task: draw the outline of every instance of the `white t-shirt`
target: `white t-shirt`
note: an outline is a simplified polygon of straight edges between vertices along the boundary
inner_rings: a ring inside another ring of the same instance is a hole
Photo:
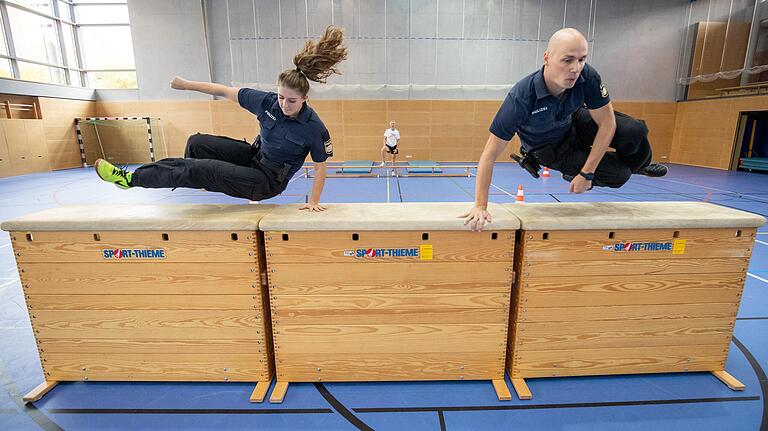
[[[397,129],[393,130],[391,128],[387,128],[384,133],[384,137],[386,138],[386,145],[390,147],[394,147],[397,146],[397,143],[400,138],[400,134],[398,130]]]

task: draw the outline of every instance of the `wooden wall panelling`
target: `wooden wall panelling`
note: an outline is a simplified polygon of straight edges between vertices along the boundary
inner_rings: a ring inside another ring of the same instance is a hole
[[[9,163],[6,168],[0,173],[0,177],[50,171],[50,167],[42,120],[26,119],[0,119],[0,130],[3,134]]]
[[[706,75],[722,71],[735,70],[743,67],[749,38],[751,23],[747,22],[700,22],[696,24],[696,36],[694,52],[688,76]],[[718,88],[730,87],[740,85],[741,76],[731,79],[719,79],[708,82],[695,82],[688,86],[688,99],[698,99],[719,95]]]
[[[75,131],[74,118],[92,117],[96,115],[97,102],[76,100],[45,98],[39,98],[43,120],[46,145],[49,153],[50,169],[55,170],[73,168],[82,166],[80,153]]]
[[[739,118],[741,112],[768,110],[768,96],[754,96],[752,97],[728,98],[682,102],[678,103],[671,152],[670,161],[687,165],[724,169],[728,169],[734,149],[734,145],[738,145],[735,136]]]
[[[5,133],[4,123],[0,121],[0,177],[12,176],[12,168],[13,164],[11,160],[10,150],[8,144]]]

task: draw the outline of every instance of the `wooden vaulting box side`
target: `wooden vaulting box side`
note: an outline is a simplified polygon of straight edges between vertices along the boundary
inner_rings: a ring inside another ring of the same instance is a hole
[[[620,374],[684,371],[706,371],[723,369],[737,312],[755,229],[687,229],[556,231],[525,231],[521,245],[523,266],[515,292],[520,301],[515,309],[514,343],[511,347],[510,363],[513,377],[537,377],[573,375]],[[601,248],[649,243],[681,244],[685,241],[685,249],[675,255],[671,250],[643,252],[605,250]],[[590,266],[621,267],[620,274],[598,274],[586,277],[574,268],[586,260]],[[557,275],[552,271],[541,272],[555,263],[574,270],[568,275]],[[709,260],[727,263],[716,268],[721,272],[702,273],[700,266],[709,266]]]
[[[503,380],[511,285],[513,279],[512,258],[517,220],[495,206],[494,229],[479,233],[469,231],[456,216],[470,204],[389,204],[337,205],[311,220],[289,205],[268,215],[259,224],[264,231],[278,382],[335,381]],[[294,212],[296,218],[305,220],[303,225],[292,218]]]
[[[756,230],[764,221],[761,216],[708,204],[689,202],[647,203],[528,205],[524,208],[506,207],[521,218],[521,240],[517,247],[516,270],[518,275],[513,292],[513,314],[510,325],[507,370],[511,378],[697,371],[720,371],[724,369]]]
[[[98,215],[98,208],[85,206],[57,208],[4,223],[2,229],[11,231],[12,243],[46,381],[86,380],[119,381],[270,381],[273,374],[268,299],[262,281],[263,257],[259,251],[258,220],[266,210],[244,205],[176,205],[172,206],[127,206],[113,209],[110,215]]]

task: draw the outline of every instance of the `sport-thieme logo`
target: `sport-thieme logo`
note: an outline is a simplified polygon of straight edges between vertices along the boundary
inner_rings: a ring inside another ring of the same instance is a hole
[[[618,243],[612,246],[612,250],[616,252],[639,252],[662,251],[672,251],[673,246],[673,242],[628,242],[624,243]]]
[[[102,255],[104,259],[115,260],[157,260],[166,258],[166,254],[165,249],[160,248],[158,249],[102,249]]]
[[[419,247],[414,248],[366,248],[356,249],[355,254],[356,258],[367,258],[390,257],[419,257]]]

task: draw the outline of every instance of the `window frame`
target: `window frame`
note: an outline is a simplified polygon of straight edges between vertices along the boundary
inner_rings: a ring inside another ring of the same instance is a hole
[[[83,67],[84,63],[83,52],[81,41],[81,27],[130,27],[130,23],[89,23],[85,24],[77,23],[77,16],[75,10],[75,6],[85,7],[90,6],[112,6],[123,5],[127,7],[127,0],[113,3],[102,2],[85,3],[74,0],[51,0],[54,16],[7,0],[0,0],[0,19],[2,28],[7,46],[7,54],[0,54],[0,58],[9,60],[11,65],[12,79],[22,81],[20,73],[19,61],[62,70],[66,84],[47,82],[52,85],[63,85],[88,88],[88,74],[103,72],[131,72],[136,73],[135,67],[131,69],[87,69]],[[62,57],[62,64],[53,64],[17,56],[9,19],[8,8],[12,8],[28,13],[52,20],[59,44],[60,53]],[[71,25],[73,36],[73,47],[75,51],[73,57],[77,64],[70,64],[68,47],[65,41],[64,24]],[[63,5],[69,9],[67,15],[73,17],[73,21],[62,17],[60,7]],[[72,83],[71,73],[79,75],[80,83]]]

